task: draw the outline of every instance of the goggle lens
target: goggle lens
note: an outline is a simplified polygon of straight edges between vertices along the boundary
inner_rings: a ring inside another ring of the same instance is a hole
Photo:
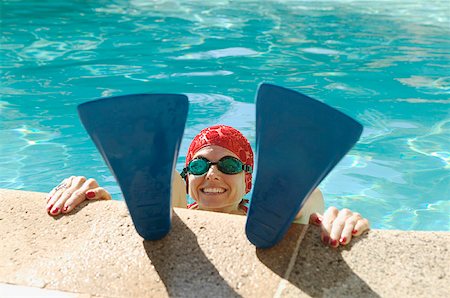
[[[220,171],[226,174],[236,174],[240,173],[243,169],[243,164],[240,160],[233,158],[228,158],[224,159],[221,159],[218,163],[218,167]]]
[[[210,166],[207,161],[206,161],[203,159],[194,159],[189,163],[188,168],[189,172],[195,175],[201,175],[207,172]]]

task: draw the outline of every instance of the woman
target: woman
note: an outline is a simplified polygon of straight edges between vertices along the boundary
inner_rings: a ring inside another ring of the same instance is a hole
[[[176,207],[246,215],[248,208],[248,201],[243,196],[251,190],[252,170],[254,163],[253,152],[247,139],[237,130],[231,127],[223,125],[215,125],[201,131],[194,139],[189,148],[186,159],[186,166],[183,170],[181,176],[177,173],[173,175],[172,188],[172,205]],[[316,189],[307,200],[297,216],[295,222],[302,223],[311,223],[322,227],[321,238],[324,244],[334,247],[348,244],[353,237],[360,235],[369,229],[369,222],[359,214],[346,209],[339,210],[334,207],[329,207],[323,215],[323,198],[320,190]],[[62,186],[55,187],[49,194],[47,198],[47,212],[52,216],[69,213],[84,200],[101,199],[109,200],[112,196],[93,179],[72,176],[64,180]],[[186,193],[193,199],[194,203],[187,205]]]

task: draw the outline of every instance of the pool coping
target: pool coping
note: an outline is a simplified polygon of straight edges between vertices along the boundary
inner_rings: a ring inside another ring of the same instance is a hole
[[[432,232],[372,230],[346,247],[335,249],[324,247],[319,240],[320,231],[317,227],[294,224],[280,244],[270,249],[256,249],[245,237],[245,216],[179,209],[174,209],[172,230],[164,239],[157,241],[143,241],[135,231],[124,202],[118,201],[97,201],[85,203],[68,216],[51,217],[45,213],[45,193],[0,189],[0,231],[2,238],[0,261],[0,297],[18,296],[65,297],[198,297],[206,296],[229,297],[306,297],[326,296],[341,297],[380,297],[403,296],[417,297],[426,296],[445,297],[450,290],[450,270],[448,264],[450,257],[450,232]]]

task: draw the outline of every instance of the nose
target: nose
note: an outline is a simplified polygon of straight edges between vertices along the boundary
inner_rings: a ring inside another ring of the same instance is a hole
[[[204,177],[208,180],[212,179],[215,180],[219,180],[220,175],[220,171],[218,170],[217,165],[211,165],[206,174],[206,177]]]

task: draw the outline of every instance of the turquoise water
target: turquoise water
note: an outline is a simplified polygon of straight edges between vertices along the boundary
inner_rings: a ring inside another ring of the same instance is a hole
[[[54,2],[2,0],[1,7],[0,187],[47,192],[62,179],[71,175],[83,175],[95,178],[120,200],[120,190],[78,120],[76,106],[80,103],[100,97],[136,93],[167,92],[188,94],[191,102],[189,117],[177,167],[180,171],[190,140],[201,128],[221,122],[237,127],[254,143],[255,92],[260,82],[269,82],[298,90],[333,106],[359,120],[366,127],[361,140],[321,185],[327,204],[359,211],[370,219],[374,228],[412,230],[450,230],[450,194],[450,7],[448,1],[274,1],[213,1],[214,5],[197,1],[76,1]]]

